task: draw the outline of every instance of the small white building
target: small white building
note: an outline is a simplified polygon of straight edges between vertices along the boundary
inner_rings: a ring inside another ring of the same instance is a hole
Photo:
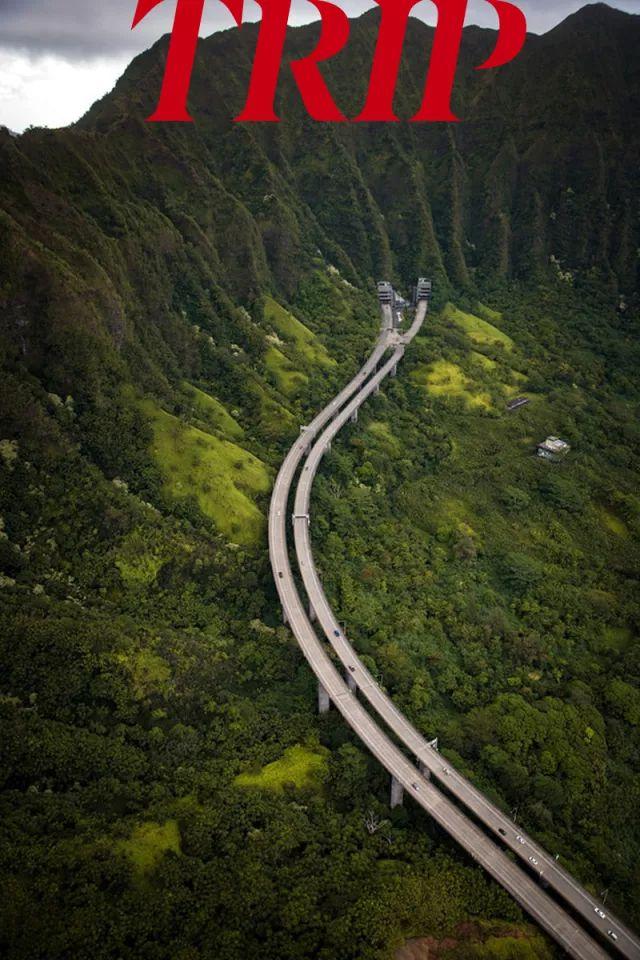
[[[550,436],[543,442],[539,444],[537,448],[539,457],[553,461],[560,461],[568,454],[571,448],[569,444],[562,440],[556,437]]]

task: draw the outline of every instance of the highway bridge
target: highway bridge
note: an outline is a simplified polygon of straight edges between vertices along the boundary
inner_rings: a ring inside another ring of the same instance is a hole
[[[332,701],[363,742],[392,775],[392,794],[397,801],[405,789],[476,861],[482,865],[573,958],[607,957],[603,947],[587,935],[573,915],[546,893],[539,881],[548,884],[575,912],[630,960],[640,960],[640,945],[634,935],[604,911],[598,902],[529,837],[517,831],[509,818],[485,798],[470,782],[456,772],[405,718],[359,660],[328,603],[315,567],[310,544],[310,496],[314,476],[334,437],[348,421],[357,419],[358,410],[389,375],[395,373],[407,346],[423,326],[428,303],[424,299],[417,304],[414,322],[406,334],[393,329],[392,307],[382,302],[382,329],[373,352],[353,380],[302,431],[283,463],[274,488],[269,515],[269,543],[272,566],[284,616],[319,681],[319,704],[324,710]],[[298,468],[308,453],[297,487],[293,517],[297,560],[310,603],[309,616],[298,590],[289,561],[287,539],[289,498]],[[381,729],[355,696],[359,689],[396,737],[418,761],[418,768],[407,758],[400,747]],[[317,617],[328,642],[345,669],[346,683],[314,630],[310,617]],[[389,350],[392,354],[377,371],[378,365]],[[486,835],[492,830],[501,846]],[[526,867],[513,862],[514,853]],[[512,851],[509,857],[501,845]]]

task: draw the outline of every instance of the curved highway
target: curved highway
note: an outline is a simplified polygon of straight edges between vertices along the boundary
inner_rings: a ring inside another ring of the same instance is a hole
[[[607,953],[508,856],[502,851],[463,813],[419,772],[403,753],[377,725],[343,680],[316,634],[305,610],[292,573],[287,550],[287,509],[291,487],[298,467],[308,450],[310,442],[361,386],[349,409],[353,414],[396,367],[404,353],[405,345],[421,326],[426,310],[425,303],[419,305],[416,320],[406,337],[401,337],[388,329],[390,312],[384,312],[385,325],[374,351],[357,376],[314,420],[292,447],[281,468],[274,487],[269,514],[269,547],[274,576],[285,616],[303,652],[327,694],[362,741],[398,782],[478,863],[482,865],[565,950],[570,956],[584,960],[605,960]],[[390,345],[395,347],[391,357],[366,384],[362,386]],[[295,526],[308,524],[308,517],[297,515]]]
[[[298,564],[310,605],[329,643],[356,685],[385,723],[418,760],[423,771],[427,771],[461,803],[529,868],[548,884],[575,910],[629,960],[640,960],[640,943],[633,933],[627,928],[566,872],[552,856],[520,829],[463,776],[455,770],[405,717],[368,671],[345,636],[339,620],[329,605],[316,568],[311,547],[310,523],[296,521],[294,525],[295,547]],[[310,453],[300,476],[295,497],[294,517],[309,516],[312,485],[320,464],[332,441],[362,403],[362,393],[358,393],[319,437]]]

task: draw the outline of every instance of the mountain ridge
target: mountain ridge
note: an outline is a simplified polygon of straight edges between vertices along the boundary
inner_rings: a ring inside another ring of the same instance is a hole
[[[566,118],[560,108],[554,106],[556,98],[543,90],[536,101],[536,90],[527,79],[527,71],[534,59],[545,54],[545,74],[548,68],[546,46],[555,46],[558,28],[531,43],[516,62],[497,72],[495,77],[489,72],[482,77],[472,70],[474,57],[478,62],[490,45],[491,31],[473,27],[471,35],[465,32],[466,47],[463,51],[457,97],[463,100],[462,114],[465,119],[457,128],[450,129],[449,134],[438,129],[403,129],[399,138],[398,153],[402,148],[402,142],[415,142],[419,150],[441,151],[448,135],[457,145],[457,152],[462,155],[464,164],[468,164],[465,143],[469,139],[468,134],[487,121],[482,118],[488,107],[490,115],[497,109],[505,113],[506,117],[517,117],[523,114],[523,105],[511,102],[508,93],[511,86],[516,91],[523,90],[534,101],[529,112],[529,123],[535,125],[542,123],[546,127],[555,122],[562,129],[566,124]],[[215,74],[201,64],[194,75],[194,85],[198,86],[198,69],[207,77],[207,97],[215,106],[213,117],[211,106],[201,99],[198,90],[194,91],[194,114],[199,115],[202,122],[213,120],[223,132],[227,132],[233,110],[220,110],[220,101],[224,104],[234,100],[233,109],[240,108],[245,85],[236,83],[233,89],[218,96]],[[426,59],[423,42],[432,36],[433,31],[417,20],[414,33],[408,36],[405,54],[405,64],[398,94],[399,101],[404,103],[410,90],[414,101],[419,94],[419,84],[410,78],[423,75]],[[206,61],[209,45],[217,64],[222,49],[226,56],[243,56],[243,76],[248,77],[249,64],[247,34],[243,36],[235,30],[226,31],[224,41],[217,35],[201,44],[201,61]],[[352,42],[357,49],[359,58],[369,62],[378,14],[374,9],[353,21],[354,34]],[[348,51],[326,66],[326,74],[330,85],[336,83],[336,99],[346,101],[355,112],[362,100],[362,89],[357,94],[348,89],[344,75],[340,75],[339,68],[343,61],[350,63]],[[605,120],[611,118],[611,111],[615,110],[615,120],[620,123],[630,101],[637,100],[637,90],[624,94],[621,75],[605,78],[611,84],[618,84],[620,98],[607,90],[607,104],[602,107]],[[281,97],[286,105],[282,127],[286,127],[287,117],[291,116],[293,123],[305,122],[290,81],[285,72]],[[367,125],[349,125],[347,130],[329,131],[329,138],[339,142],[347,142],[349,149],[353,149],[353,141],[364,140],[366,150],[370,139]],[[605,18],[613,24],[628,23],[627,16],[635,23],[633,16],[614,10],[603,5],[584,8],[584,19],[593,18],[594,11],[599,18],[606,11]],[[300,46],[311,46],[316,28],[312,25],[294,29],[289,36],[293,46],[292,55],[298,55]],[[566,69],[562,65],[563,57],[553,55],[556,60],[554,73],[558,74],[557,83],[567,84]],[[598,96],[585,102],[583,113],[591,115],[598,110]],[[254,139],[278,140],[278,134],[268,131],[256,131]],[[636,274],[627,258],[622,271],[614,268],[615,273],[627,271],[627,276],[635,281]],[[630,41],[625,31],[616,30],[616,39],[629,47]],[[460,263],[455,281],[468,279],[465,265]],[[359,72],[361,86],[366,81],[367,69],[362,67]],[[513,122],[506,121],[512,127],[511,136],[522,136],[523,131],[513,127]],[[467,108],[468,95],[467,88],[477,90]],[[580,83],[588,83],[588,74],[583,67]],[[257,25],[253,24],[250,32],[252,40],[257,34]],[[535,258],[535,268],[544,266],[540,258]],[[518,146],[520,155],[527,146],[526,141]],[[499,263],[515,257],[500,255]],[[100,122],[95,111],[90,122]],[[349,75],[358,74],[349,63]],[[477,151],[477,144],[471,143],[469,147]],[[614,108],[617,99],[620,103],[619,109]],[[450,251],[461,260],[465,257]],[[409,115],[409,108],[405,108],[404,113]],[[532,69],[538,70],[534,62]],[[488,210],[489,218],[494,215]],[[384,206],[381,211],[386,215]],[[155,75],[158,80],[156,65]]]
[[[95,104],[79,124],[59,131],[33,130],[17,138],[5,133],[0,146],[0,199],[10,248],[30,252],[16,255],[18,275],[28,263],[50,275],[54,262],[65,263],[77,289],[87,288],[86,276],[96,277],[84,296],[96,319],[92,326],[116,346],[125,328],[134,341],[133,311],[123,306],[166,246],[175,252],[169,275],[198,273],[197,288],[213,270],[224,312],[235,315],[232,300],[249,306],[266,288],[291,301],[318,253],[358,287],[385,276],[405,284],[421,273],[431,274],[443,303],[455,289],[482,292],[502,283],[550,278],[575,284],[599,282],[612,302],[636,302],[640,261],[640,213],[628,199],[637,192],[639,74],[633,70],[639,46],[625,16],[599,5],[582,19],[605,18],[614,25],[606,56],[592,66],[556,31],[532,41],[516,61],[499,71],[474,71],[491,47],[492,31],[471,28],[463,43],[456,97],[464,121],[458,125],[372,124],[316,124],[306,116],[290,76],[284,71],[279,93],[284,119],[280,124],[234,124],[232,118],[243,104],[258,24],[202,40],[192,82],[193,125],[145,123],[160,88],[164,39],[132,62],[112,93]],[[349,48],[326,66],[327,80],[338,101],[355,113],[361,103],[376,35],[377,10],[355,19]],[[430,29],[417,20],[407,38],[396,98],[397,110],[408,117],[420,98]],[[167,336],[186,342],[179,295],[162,275],[155,286],[167,305],[157,309]],[[298,28],[289,35],[287,57],[298,56],[315,43],[317,24]],[[34,306],[25,307],[20,298],[16,314],[9,299],[6,317],[34,316],[24,329],[41,329]],[[143,333],[152,357],[167,354],[155,325]],[[246,323],[237,320],[249,343],[254,337]]]

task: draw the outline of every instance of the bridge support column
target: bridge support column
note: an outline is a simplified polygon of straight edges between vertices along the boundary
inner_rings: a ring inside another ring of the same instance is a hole
[[[356,681],[351,672],[347,670],[346,675],[347,684],[350,691],[355,693],[357,690],[357,685]]]
[[[375,395],[379,395],[380,391],[381,388],[379,383],[378,383],[375,388]]]
[[[320,682],[318,685],[318,710],[321,715],[328,713],[330,709],[330,699],[328,693]]]
[[[286,627],[287,626],[289,622],[287,614],[283,606],[282,611],[282,615],[283,623]]]
[[[390,805],[392,810],[393,809],[403,804],[403,798],[404,790],[402,785],[396,778],[392,776],[391,783],[391,800]]]
[[[309,604],[309,618],[312,623],[316,621],[317,620],[317,616],[314,608],[311,602]]]
[[[351,418],[351,422],[355,424],[358,420],[358,409],[357,409],[352,413]]]
[[[392,368],[391,373],[392,378],[397,376],[398,365],[397,364]]]
[[[423,761],[419,761],[418,767],[421,774],[425,779],[431,779],[431,774],[429,769]]]

